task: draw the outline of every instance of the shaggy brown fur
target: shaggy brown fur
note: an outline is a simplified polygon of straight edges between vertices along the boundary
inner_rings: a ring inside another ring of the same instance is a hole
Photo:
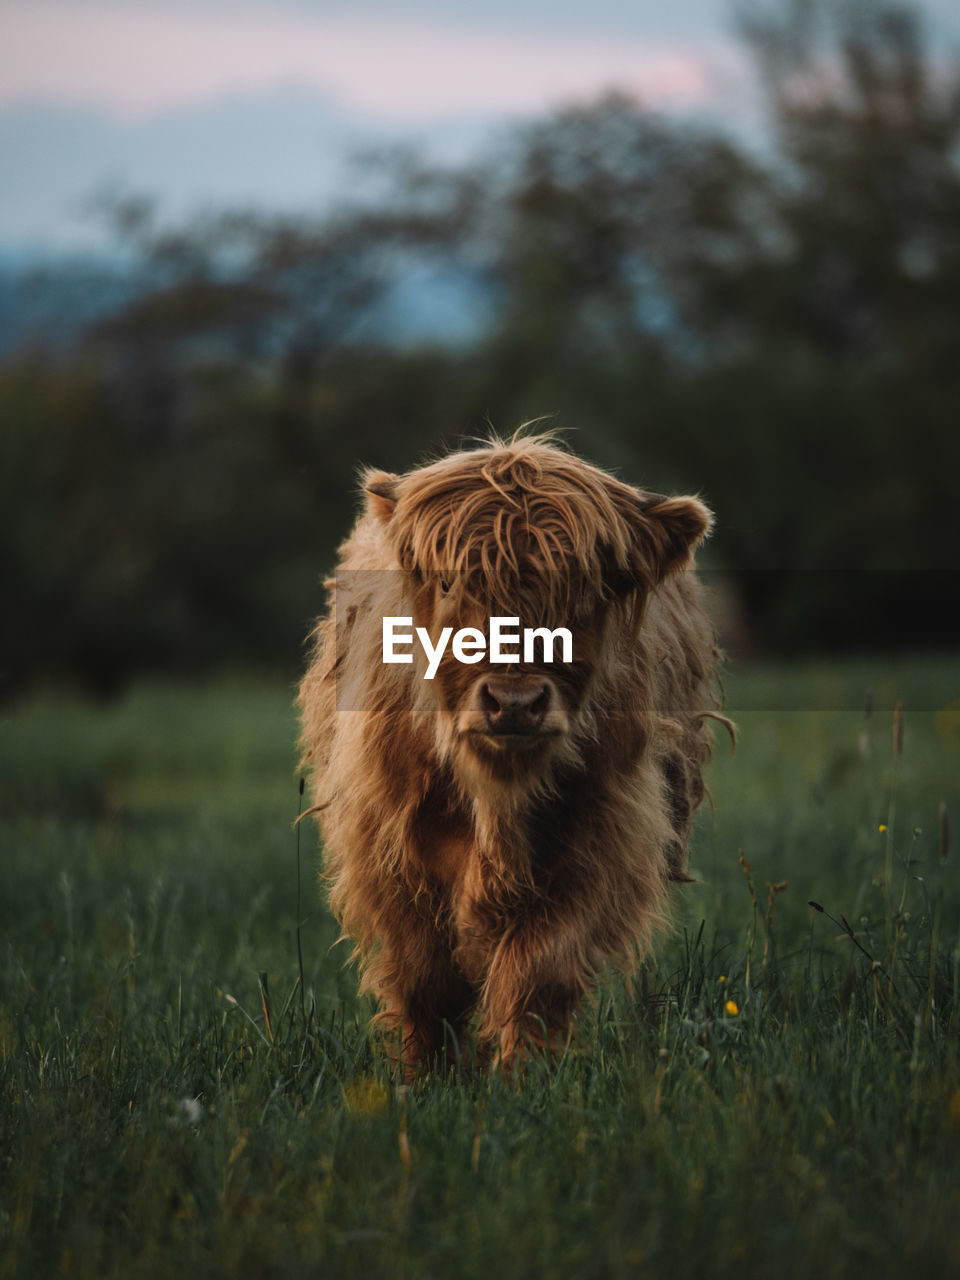
[[[303,759],[321,821],[331,905],[360,960],[363,988],[376,996],[389,1041],[400,1042],[406,1069],[460,1052],[467,1023],[476,1016],[478,1044],[508,1064],[527,1040],[556,1042],[603,966],[634,967],[665,915],[670,880],[683,880],[690,818],[705,794],[702,769],[709,756],[716,645],[690,564],[694,546],[710,531],[711,515],[695,497],[666,498],[634,489],[540,437],[522,437],[450,456],[400,477],[372,471],[365,476],[366,510],[342,547],[328,615],[317,625],[314,657],[300,689]],[[412,666],[382,663],[382,618],[409,615],[436,640],[441,626],[485,628],[490,615],[519,616],[522,626],[566,626],[573,632],[573,662],[464,665],[447,650],[433,681],[425,680],[423,650],[414,643]]]

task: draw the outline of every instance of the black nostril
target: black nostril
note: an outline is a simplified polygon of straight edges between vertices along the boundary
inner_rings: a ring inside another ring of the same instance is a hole
[[[539,720],[546,714],[549,708],[550,700],[549,689],[547,685],[543,685],[535,695],[529,709],[532,715]]]
[[[492,722],[503,713],[501,704],[492,692],[487,684],[481,685],[480,695],[481,708],[488,720]]]

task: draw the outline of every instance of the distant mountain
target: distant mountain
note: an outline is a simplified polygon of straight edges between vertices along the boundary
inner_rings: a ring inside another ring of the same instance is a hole
[[[356,164],[354,156],[396,144],[424,144],[432,155],[464,159],[489,137],[492,119],[465,116],[417,125],[363,117],[306,88],[280,87],[266,91],[230,94],[144,118],[121,119],[103,109],[45,101],[13,104],[0,108],[0,172],[4,174],[0,214],[0,244],[37,245],[46,248],[107,245],[109,230],[101,208],[110,197],[129,193],[155,198],[163,218],[179,222],[205,210],[248,209],[315,217],[354,199],[376,179],[376,170]]]
[[[91,326],[134,301],[147,287],[145,276],[120,254],[95,253],[45,254],[0,249],[0,359],[33,344],[54,351],[68,350]],[[403,348],[424,344],[467,345],[478,339],[494,323],[495,299],[491,284],[480,272],[409,264],[399,270],[381,296],[360,315],[351,336]]]
[[[7,356],[17,349],[32,345],[62,349],[72,344],[92,323],[118,309],[136,295],[138,287],[128,267],[120,258],[101,254],[42,254],[10,250],[0,253],[0,356]]]

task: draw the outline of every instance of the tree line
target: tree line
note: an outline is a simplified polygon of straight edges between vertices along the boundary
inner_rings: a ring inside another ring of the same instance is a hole
[[[52,675],[109,692],[143,670],[190,672],[250,662],[296,672],[308,623],[322,607],[320,580],[352,518],[358,463],[405,469],[429,452],[547,415],[577,450],[651,488],[701,491],[719,519],[705,563],[718,574],[745,646],[770,653],[952,642],[950,599],[958,582],[954,491],[960,471],[960,69],[956,57],[928,49],[916,11],[884,2],[850,7],[793,1],[740,16],[764,91],[766,143],[754,146],[712,127],[663,119],[621,93],[522,126],[491,152],[457,168],[435,166],[413,151],[373,156],[383,196],[312,219],[229,211],[166,228],[149,202],[130,200],[113,208],[116,235],[135,264],[137,286],[66,349],[34,342],[0,364],[0,537],[5,601],[0,680],[9,693]],[[481,318],[468,340],[406,340],[374,323],[399,280],[420,265],[456,281]]]

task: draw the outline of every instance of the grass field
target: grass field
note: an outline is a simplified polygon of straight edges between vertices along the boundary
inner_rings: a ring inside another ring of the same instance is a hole
[[[367,1040],[366,1007],[316,888],[316,833],[301,829],[300,908],[304,989],[299,988],[297,807],[291,691],[242,682],[142,687],[105,708],[51,696],[15,710],[0,726],[0,1277],[441,1276],[487,1277],[940,1276],[960,1274],[960,878],[942,814],[960,815],[960,659],[751,670],[728,678],[728,705],[742,736],[735,758],[720,740],[710,779],[716,809],[701,816],[691,864],[700,883],[677,891],[676,927],[633,986],[603,985],[580,1053],[533,1066],[523,1083],[447,1076],[399,1090]],[[893,704],[903,699],[902,754],[894,751]]]

